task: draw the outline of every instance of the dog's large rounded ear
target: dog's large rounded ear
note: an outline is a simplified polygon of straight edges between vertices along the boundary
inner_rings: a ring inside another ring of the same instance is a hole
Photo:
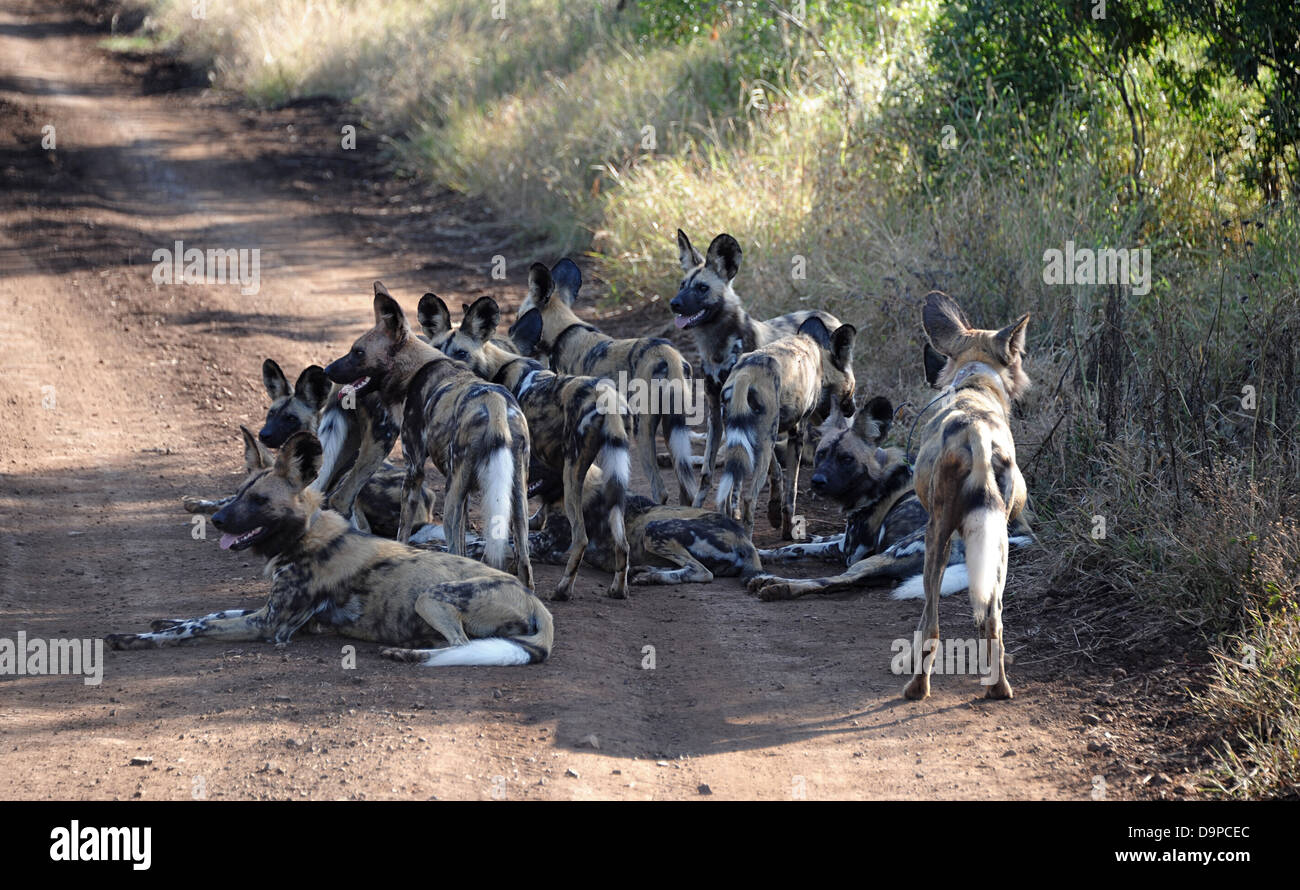
[[[831,349],[832,341],[830,332],[823,320],[818,316],[813,315],[806,319],[798,328],[797,333],[811,338],[824,349]]]
[[[892,425],[894,413],[893,405],[888,398],[881,396],[871,398],[856,415],[853,426],[855,433],[869,443],[877,444],[883,441]]]
[[[511,339],[521,354],[525,356],[534,356],[538,353],[543,329],[543,321],[539,309],[533,308],[528,311],[511,326],[508,332]]]
[[[530,266],[528,295],[526,299],[534,308],[541,309],[545,308],[555,290],[555,284],[550,272],[543,263],[535,263]]]
[[[270,451],[261,443],[257,436],[244,425],[240,425],[244,448],[244,455],[245,471],[250,472],[270,467],[274,463],[274,458]]]
[[[295,384],[294,392],[296,397],[314,409],[319,410],[325,403],[328,398],[332,385],[323,368],[317,365],[309,365],[300,375]]]
[[[970,330],[970,326],[959,305],[947,295],[937,291],[933,291],[927,295],[922,315],[923,327],[935,349],[947,356],[954,356],[959,353]]]
[[[466,308],[461,330],[480,344],[488,341],[493,335],[500,321],[501,311],[495,300],[490,297],[485,296],[479,298],[471,305]]]
[[[288,396],[292,391],[286,376],[278,364],[273,360],[267,357],[262,364],[262,377],[265,388],[272,401]]]
[[[832,434],[849,428],[850,424],[844,413],[838,400],[831,398],[829,402],[829,407],[824,421],[818,429],[819,435],[824,438]]]
[[[396,342],[400,342],[404,340],[408,332],[408,328],[404,313],[397,301],[391,296],[381,282],[375,280],[374,285],[375,294],[374,301],[375,325],[386,332],[390,338]]]
[[[735,238],[726,233],[722,233],[715,237],[709,246],[707,256],[707,262],[714,272],[728,282],[734,279],[739,270],[742,256],[742,251],[740,245]]]
[[[835,366],[841,370],[847,370],[852,364],[854,344],[857,332],[856,327],[850,324],[844,324],[837,328],[831,338],[830,352]]]
[[[428,338],[432,339],[446,333],[451,330],[451,317],[449,309],[443,300],[434,293],[426,293],[420,299],[417,310],[417,317],[422,330]]]
[[[933,389],[938,387],[937,381],[947,362],[947,357],[934,349],[928,341],[924,345],[924,352],[923,356],[924,370],[927,382]]]
[[[577,297],[582,284],[582,275],[580,269],[575,262],[566,257],[557,262],[549,271],[555,286],[555,295],[561,298],[567,305],[573,305]]]
[[[693,246],[683,230],[679,228],[677,232],[677,244],[679,252],[679,260],[684,271],[691,271],[704,263],[704,257]]]
[[[322,446],[314,434],[307,431],[299,431],[290,436],[281,447],[275,459],[274,471],[285,479],[296,489],[306,488],[317,478],[322,462]]]
[[[999,331],[994,338],[995,342],[1002,352],[1002,359],[1006,364],[1010,364],[1024,351],[1026,331],[1030,315],[1027,313],[1015,322]]]

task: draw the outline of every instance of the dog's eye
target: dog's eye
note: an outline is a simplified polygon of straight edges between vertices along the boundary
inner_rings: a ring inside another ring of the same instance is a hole
[[[707,291],[708,287],[705,283],[701,282],[697,282],[695,286],[695,290],[702,293]]]
[[[247,497],[248,502],[255,506],[265,506],[269,499],[264,495],[259,493],[250,493]]]
[[[364,353],[362,349],[358,347],[354,347],[351,351],[351,355],[355,358],[359,358],[363,357]]]
[[[850,455],[846,453],[839,454],[837,459],[840,464],[847,465],[851,463],[852,459]]]

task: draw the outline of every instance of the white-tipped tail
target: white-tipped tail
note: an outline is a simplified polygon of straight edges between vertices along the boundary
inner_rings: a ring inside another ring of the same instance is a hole
[[[482,468],[479,482],[482,493],[483,524],[485,536],[484,562],[496,569],[505,570],[511,523],[511,508],[513,500],[514,468],[513,456],[509,448],[504,446],[494,450]]]
[[[511,640],[502,638],[485,638],[473,640],[461,645],[448,648],[431,650],[423,662],[424,666],[436,667],[459,666],[504,666],[528,664],[531,656],[523,647]]]
[[[941,584],[940,596],[946,596],[958,592],[968,587],[967,567],[963,564],[959,563],[947,566]],[[923,574],[918,573],[900,584],[891,592],[891,598],[896,600],[917,599],[924,599],[925,595]]]
[[[626,490],[630,483],[630,457],[628,448],[625,444],[613,445],[607,444],[601,447],[596,463],[602,472],[604,480],[613,479]]]
[[[322,461],[318,475],[308,489],[314,492],[324,494],[325,489],[333,475],[348,434],[348,423],[347,412],[332,404],[322,417],[316,434],[322,448]]]
[[[965,545],[965,556],[971,605],[976,623],[982,625],[990,603],[1000,596],[1005,582],[1008,548],[1008,535],[1005,515],[999,511],[984,508],[971,511],[962,521],[962,535]]]

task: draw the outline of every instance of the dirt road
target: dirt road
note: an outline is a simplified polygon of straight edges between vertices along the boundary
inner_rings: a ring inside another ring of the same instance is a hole
[[[267,590],[254,559],[193,538],[181,495],[225,492],[239,477],[238,423],[259,424],[266,406],[258,372],[263,357],[274,356],[289,372],[337,357],[368,323],[370,281],[382,278],[410,311],[423,291],[434,289],[453,306],[485,293],[516,306],[532,255],[501,221],[463,197],[392,180],[379,164],[379,144],[362,129],[356,150],[341,148],[342,127],[362,121],[327,103],[260,113],[189,84],[185,73],[101,51],[103,32],[83,11],[25,0],[0,3],[0,163],[5,188],[0,201],[0,404],[0,637],[92,637],[139,628],[152,618],[258,605]],[[573,602],[555,604],[557,646],[550,662],[537,667],[421,670],[380,660],[372,646],[358,646],[355,669],[345,669],[339,637],[304,637],[287,646],[197,644],[169,651],[106,653],[101,685],[66,677],[0,677],[0,796],[8,798],[545,798],[1088,798],[1093,786],[1078,711],[1093,693],[1053,676],[1049,661],[1012,668],[1018,697],[1011,703],[984,703],[974,677],[936,677],[933,699],[907,703],[889,666],[892,640],[910,636],[920,606],[891,602],[883,591],[789,603],[760,604],[733,581],[668,589],[636,588],[628,601],[604,600],[605,577],[584,569]],[[154,285],[152,253],[178,241],[194,247],[260,249],[260,290],[248,296],[232,285]],[[626,333],[660,328],[666,319],[645,308],[604,322]],[[956,597],[942,607],[947,627],[970,628],[968,607]],[[1011,650],[1033,655],[1026,627],[1009,626]],[[498,253],[508,261],[509,281],[493,281],[487,271]],[[541,566],[539,585],[554,584],[556,569]],[[55,149],[40,145],[52,125]]]

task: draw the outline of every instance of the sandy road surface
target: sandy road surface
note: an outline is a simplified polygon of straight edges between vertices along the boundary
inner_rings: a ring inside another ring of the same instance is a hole
[[[265,406],[258,368],[271,355],[290,371],[335,358],[368,323],[370,280],[382,278],[411,312],[420,292],[435,289],[453,306],[485,293],[517,305],[531,254],[481,208],[458,196],[378,180],[377,145],[364,135],[355,153],[339,149],[339,128],[355,121],[328,105],[256,113],[196,88],[168,89],[167,72],[102,53],[90,18],[56,4],[3,0],[0,5],[0,169],[0,406],[0,636],[89,637],[139,628],[153,618],[256,605],[267,590],[253,559],[192,538],[181,495],[223,491],[239,477],[238,422],[259,424]],[[343,670],[338,637],[300,638],[286,648],[200,644],[162,652],[107,653],[101,686],[66,677],[0,677],[0,796],[26,798],[680,798],[1087,798],[1092,785],[1077,714],[1089,694],[1032,663],[1012,669],[1018,697],[1012,703],[984,703],[974,677],[936,677],[934,698],[919,704],[901,700],[902,679],[889,673],[890,642],[911,633],[919,606],[890,602],[882,591],[791,603],[757,603],[734,580],[669,589],[637,588],[627,602],[602,599],[606,578],[584,569],[574,601],[556,605],[557,648],[545,666],[422,671],[384,661],[362,644],[354,670]],[[261,249],[261,291],[242,296],[236,286],[154,286],[151,253],[178,240],[189,246]],[[648,330],[666,320],[646,309],[609,323]],[[943,606],[947,627],[970,628],[967,607],[954,599]],[[511,281],[493,282],[486,271],[497,252],[508,258]],[[45,125],[55,126],[57,150],[39,148]],[[1026,646],[1024,629],[1011,625],[1012,650]],[[655,669],[642,669],[645,646],[654,646]],[[539,584],[553,584],[557,570],[541,566]]]

